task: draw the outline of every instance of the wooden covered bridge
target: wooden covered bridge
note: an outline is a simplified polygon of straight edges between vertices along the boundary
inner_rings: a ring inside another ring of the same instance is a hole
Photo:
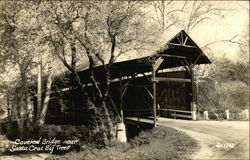
[[[109,100],[114,110],[122,119],[129,119],[129,117],[142,117],[150,119],[155,126],[157,116],[173,118],[177,117],[195,120],[197,108],[195,91],[194,66],[197,64],[207,64],[211,63],[210,61],[202,51],[196,44],[187,34],[186,32],[182,30],[178,34],[168,41],[164,50],[162,50],[153,55],[141,58],[118,62],[112,64],[110,74],[111,72],[111,82]],[[77,91],[74,91],[72,98],[74,102],[74,113],[81,117],[81,108],[77,108],[77,106],[81,106],[82,98]],[[87,86],[91,87],[90,70],[87,69],[79,72],[79,76],[81,77],[81,81]],[[98,82],[102,83],[105,72],[101,66],[94,68],[95,77]],[[171,71],[171,69],[176,67],[183,67],[183,69],[179,71]],[[55,105],[52,98],[50,105]]]

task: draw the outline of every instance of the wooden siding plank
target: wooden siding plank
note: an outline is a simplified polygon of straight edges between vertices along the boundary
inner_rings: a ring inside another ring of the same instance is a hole
[[[164,81],[177,82],[191,82],[191,79],[177,78],[173,78],[159,77],[155,77],[155,81]]]
[[[191,111],[178,110],[174,109],[167,109],[161,108],[163,109],[159,109],[157,110],[164,111],[176,112],[185,113],[190,113],[191,115]]]
[[[171,114],[171,116],[185,118],[190,118],[191,120],[192,116],[178,114]]]

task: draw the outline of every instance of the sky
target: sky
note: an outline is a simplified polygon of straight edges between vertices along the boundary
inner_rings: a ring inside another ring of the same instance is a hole
[[[205,45],[214,41],[223,40],[228,40],[232,38],[237,35],[242,35],[247,34],[248,36],[248,41],[249,39],[249,2],[247,1],[212,1],[210,2],[217,6],[224,9],[230,9],[230,11],[225,14],[224,17],[219,20],[208,21],[198,26],[193,30],[191,31],[190,35],[197,44],[201,47]],[[223,43],[216,43],[212,48],[215,55],[217,57],[225,56],[225,57],[230,59],[233,60],[236,58],[237,52],[237,47],[234,45],[230,44],[230,45]]]
[[[238,35],[234,40],[239,40],[240,36],[248,34],[247,38],[249,39],[249,1],[211,1],[209,2],[216,8],[225,9],[222,17],[210,17],[212,18],[201,23],[188,33],[189,35],[198,45],[201,48],[206,45],[218,41],[225,40],[229,40]],[[238,46],[235,44],[228,44],[224,42],[214,43],[213,45],[209,45],[209,48],[213,51],[203,49],[203,52],[209,57],[222,58],[227,58],[235,62],[238,58],[237,54],[239,50]],[[171,38],[177,34],[182,28],[174,27],[170,31],[165,33],[161,38],[164,42],[164,44]],[[120,60],[126,60],[131,58],[129,52],[128,54],[119,57]],[[178,1],[178,6],[183,6],[184,1]],[[154,10],[147,10],[147,12],[151,12],[151,14],[155,14]],[[137,57],[132,57],[133,59]]]

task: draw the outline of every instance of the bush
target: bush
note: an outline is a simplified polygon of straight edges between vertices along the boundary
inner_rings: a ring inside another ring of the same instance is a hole
[[[5,132],[6,137],[10,140],[14,140],[20,137],[20,134],[17,122],[9,122],[4,124]]]
[[[209,112],[209,119],[214,120],[222,120],[226,119],[226,117],[224,111],[219,111],[221,112],[216,111],[215,113],[213,112]],[[215,114],[216,112],[217,116]]]
[[[12,144],[12,142],[8,140],[6,136],[2,135],[0,135],[0,143],[1,141],[0,146],[0,155],[1,155],[9,151],[10,147]]]
[[[38,132],[39,137],[43,137],[50,138],[56,137],[56,138],[64,140],[65,139],[77,139],[81,141],[85,141],[87,140],[89,136],[88,129],[87,127],[83,125],[79,126],[65,125],[43,125],[39,130],[39,134]]]
[[[213,116],[213,111],[215,111],[219,116],[219,120],[221,120],[226,119],[225,114],[225,109],[229,109],[230,113],[240,113],[241,109],[245,109],[249,104],[249,90],[248,92],[249,85],[245,83],[238,80],[231,80],[229,81],[214,81],[203,83],[199,85],[201,92],[199,92],[199,103],[198,101],[199,106],[199,110],[202,112],[206,110],[210,113],[209,116],[210,119],[218,119],[214,114]],[[235,115],[232,119],[236,120],[240,120],[242,119],[239,115]]]
[[[150,142],[150,137],[149,139],[150,135],[149,134],[151,133],[144,131],[143,131],[138,135],[140,136],[136,136],[134,139],[130,140],[130,144],[135,147],[135,146],[139,146],[143,145],[151,143]]]
[[[81,146],[83,143],[87,143],[89,136],[88,129],[87,127],[83,125],[79,126],[65,125],[43,125],[39,130],[39,134],[38,132],[39,137],[52,138],[56,137],[54,138],[61,140],[61,141],[66,140],[78,140],[77,144],[70,144],[71,148],[70,150],[63,152],[52,152],[55,153],[60,153],[60,154],[71,151],[73,149],[80,152]]]
[[[117,148],[124,148],[128,145],[125,143],[121,142],[116,139],[112,139],[109,143],[109,146],[107,147],[111,147],[112,149],[112,147]]]
[[[230,120],[244,120],[244,118],[241,112],[232,112],[234,113],[230,113]]]

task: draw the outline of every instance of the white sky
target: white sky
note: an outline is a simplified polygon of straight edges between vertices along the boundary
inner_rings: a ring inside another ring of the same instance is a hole
[[[236,35],[243,35],[247,33],[248,37],[248,41],[249,39],[249,2],[247,1],[211,1],[211,3],[213,3],[219,7],[221,8],[228,9],[232,9],[232,11],[231,11],[226,14],[225,15],[223,19],[213,21],[205,22],[202,24],[198,26],[191,31],[190,35],[197,44],[201,47],[206,44],[214,41],[221,40],[228,40],[235,36]],[[220,57],[224,54],[227,58],[234,59],[237,53],[236,48],[234,45],[228,45],[223,43],[219,43],[215,45],[213,45],[213,51],[215,55]]]
[[[249,1],[213,1],[209,1],[217,8],[228,10],[227,12],[224,12],[223,18],[217,18],[211,17],[211,20],[207,20],[200,24],[195,27],[189,34],[192,39],[198,44],[198,46],[202,48],[205,45],[216,41],[225,40],[229,40],[237,35],[243,35],[247,34],[249,39]],[[234,61],[237,59],[237,55],[238,49],[236,44],[217,43],[209,46],[211,48],[215,57],[223,57],[228,58]],[[165,43],[171,38],[179,32],[182,28],[171,28],[171,31],[166,33],[166,35],[161,35]],[[207,50],[203,50],[208,57],[210,57],[212,53]],[[128,59],[127,55],[124,55],[118,58],[121,59]],[[179,5],[183,5],[184,1],[179,1]],[[234,39],[237,40],[239,39]]]

